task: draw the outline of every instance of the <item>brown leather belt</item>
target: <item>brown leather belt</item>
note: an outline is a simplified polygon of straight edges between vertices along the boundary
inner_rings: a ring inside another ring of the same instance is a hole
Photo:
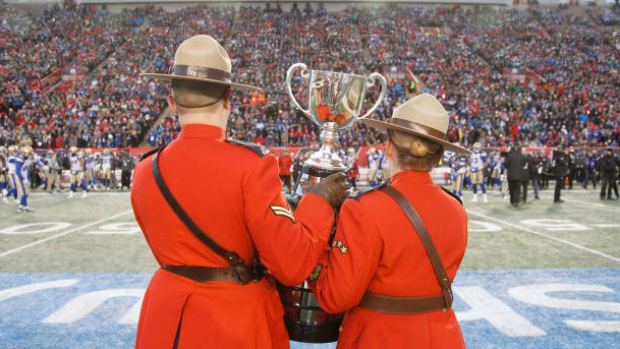
[[[224,281],[228,281],[238,283],[244,285],[250,282],[259,282],[265,274],[266,271],[263,265],[257,262],[254,262],[248,265],[243,264],[236,266],[214,268],[216,267],[188,266],[181,266],[163,265],[162,269],[181,276],[188,278],[197,282]]]
[[[451,287],[451,282],[433,242],[423,222],[413,207],[399,191],[390,186],[384,186],[381,190],[392,198],[399,205],[406,215],[413,226],[428,255],[436,277],[438,282],[442,289],[441,295],[418,297],[397,297],[375,294],[366,292],[361,301],[359,306],[363,308],[379,312],[393,314],[413,314],[430,312],[442,310],[446,311],[451,308],[453,301],[453,295]]]
[[[451,305],[451,300],[447,302],[443,294],[434,296],[416,297],[397,297],[375,294],[367,292],[364,295],[359,305],[359,307],[383,313],[392,314],[414,314],[438,311],[440,310],[447,311]]]

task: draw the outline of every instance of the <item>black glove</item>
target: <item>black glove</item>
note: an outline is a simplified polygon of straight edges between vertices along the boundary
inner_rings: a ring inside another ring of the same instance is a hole
[[[349,192],[350,186],[348,182],[346,174],[340,172],[331,175],[325,178],[311,188],[309,192],[320,196],[328,202],[333,208],[338,209],[346,198],[349,196]]]

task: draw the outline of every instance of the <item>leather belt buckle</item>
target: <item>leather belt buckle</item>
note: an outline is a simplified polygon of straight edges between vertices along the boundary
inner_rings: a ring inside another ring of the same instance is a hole
[[[246,265],[242,263],[241,263],[234,266],[236,272],[239,278],[239,282],[241,285],[245,285],[249,283],[251,280],[251,276]]]

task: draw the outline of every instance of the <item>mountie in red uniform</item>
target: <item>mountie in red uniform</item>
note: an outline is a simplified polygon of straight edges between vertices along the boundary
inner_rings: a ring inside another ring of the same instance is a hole
[[[260,260],[275,278],[287,285],[300,284],[311,272],[323,252],[334,223],[334,211],[327,201],[315,194],[308,193],[301,201],[293,216],[281,192],[278,161],[265,148],[224,141],[224,129],[213,126],[192,124],[184,126],[178,138],[160,152],[158,162],[161,175],[176,199],[198,227],[225,249],[236,251],[246,263],[260,256]],[[271,275],[244,285],[228,281],[199,282],[160,268],[155,273],[146,291],[137,332],[136,349],[172,348],[177,337],[179,348],[289,348],[289,342],[283,321],[283,310]],[[230,267],[229,262],[212,251],[194,236],[172,210],[158,189],[152,170],[153,155],[138,164],[135,170],[132,203],[136,218],[159,265],[179,266]]]
[[[354,348],[464,348],[465,346],[458,322],[452,309],[432,311],[413,314],[397,314],[374,311],[358,306],[367,292],[372,294],[396,297],[419,297],[442,295],[442,289],[425,248],[412,224],[397,202],[379,188],[368,191],[344,202],[339,214],[337,230],[330,249],[321,259],[315,270],[319,277],[311,285],[322,307],[330,313],[347,312],[342,326],[337,349]],[[415,209],[426,227],[451,283],[464,256],[467,240],[467,215],[459,201],[434,184],[428,172],[403,171],[394,175],[390,186],[400,192]]]

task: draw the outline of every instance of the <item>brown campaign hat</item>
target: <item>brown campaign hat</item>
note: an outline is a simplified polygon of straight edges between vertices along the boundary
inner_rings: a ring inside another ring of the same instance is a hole
[[[432,95],[425,93],[412,98],[394,110],[392,117],[385,122],[371,119],[359,119],[365,124],[385,132],[390,129],[412,134],[440,144],[447,150],[468,155],[472,153],[469,150],[451,143],[445,139],[449,123],[449,117],[446,111],[440,102]]]
[[[206,35],[198,35],[185,40],[177,49],[175,54],[174,65],[171,69],[171,74],[151,73],[142,73],[141,75],[158,79],[165,81],[182,80],[204,82],[226,85],[239,89],[249,89],[260,90],[261,88],[254,86],[232,82],[232,76],[231,72],[232,66],[229,56],[225,50],[213,37]]]

